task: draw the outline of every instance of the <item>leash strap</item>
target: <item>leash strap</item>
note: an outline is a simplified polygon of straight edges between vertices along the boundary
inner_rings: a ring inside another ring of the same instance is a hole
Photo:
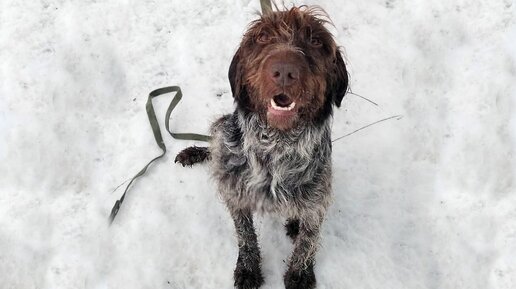
[[[262,11],[263,14],[267,14],[271,12],[272,12],[272,7],[271,0],[260,0],[261,7]]]
[[[211,138],[210,136],[206,135],[190,133],[174,133],[170,131],[170,117],[172,112],[175,108],[182,98],[182,92],[179,86],[170,86],[157,89],[150,92],[146,105],[146,110],[156,143],[161,148],[162,152],[161,154],[153,159],[131,179],[129,183],[126,187],[123,194],[119,200],[117,200],[111,211],[109,222],[111,224],[119,211],[121,206],[130,187],[136,179],[146,173],[149,166],[155,161],[161,158],[166,154],[167,150],[165,145],[163,139],[152,102],[152,99],[160,95],[172,92],[177,92],[168,107],[165,118],[165,127],[167,131],[174,139],[203,141],[208,142]]]

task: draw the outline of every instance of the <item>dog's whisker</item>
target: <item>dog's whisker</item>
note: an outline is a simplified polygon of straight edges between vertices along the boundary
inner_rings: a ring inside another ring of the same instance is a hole
[[[332,140],[332,142],[335,142],[342,139],[347,137],[360,131],[369,127],[385,121],[393,119],[399,120],[404,117],[402,116],[404,115],[396,115],[394,116],[393,116],[379,120],[364,126],[351,132],[347,134]]]
[[[362,99],[367,101],[376,106],[380,106],[377,103],[361,95],[354,93],[353,93],[350,89],[347,93],[357,96],[360,98],[362,98]]]

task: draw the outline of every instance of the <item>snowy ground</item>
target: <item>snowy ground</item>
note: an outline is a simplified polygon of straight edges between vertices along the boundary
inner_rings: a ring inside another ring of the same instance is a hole
[[[173,117],[173,130],[206,133],[210,122],[233,107],[226,72],[243,30],[259,8],[259,0],[191,1],[152,0],[138,1],[68,0],[0,1],[0,288],[171,288],[232,288],[232,274],[237,252],[232,223],[217,195],[205,165],[186,170],[172,163],[175,153],[192,142],[165,140],[171,153],[133,187],[113,227],[106,226],[109,210],[124,188],[111,192],[161,151],[155,145],[144,108],[148,91],[171,84],[182,86],[185,97]],[[330,0],[322,1],[294,1],[298,4],[319,4],[328,12],[336,26],[331,28],[347,56],[354,91],[379,103],[379,108],[353,95],[347,95],[343,108],[336,112],[333,129],[335,138],[381,118],[402,113],[404,119],[385,122],[337,142],[334,147],[334,183],[335,201],[324,224],[322,246],[317,259],[318,288],[380,288],[491,289],[516,288],[516,16],[516,3],[511,0],[414,1],[392,0],[349,1]],[[291,247],[282,230],[282,221],[271,216],[256,219],[264,258],[265,288],[282,288],[282,272]],[[162,120],[169,95],[154,102]]]

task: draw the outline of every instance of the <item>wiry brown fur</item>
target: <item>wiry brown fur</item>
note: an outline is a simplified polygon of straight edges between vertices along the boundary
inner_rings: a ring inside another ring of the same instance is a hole
[[[331,35],[323,25],[328,21],[320,9],[304,7],[295,7],[288,10],[272,12],[251,23],[230,65],[229,79],[237,107],[234,113],[223,117],[212,125],[213,138],[208,152],[197,149],[192,157],[198,160],[210,159],[213,175],[218,182],[218,189],[232,216],[238,236],[239,254],[234,275],[236,288],[259,288],[263,282],[259,248],[253,224],[253,212],[277,213],[288,219],[287,232],[294,242],[294,250],[289,260],[288,269],[284,276],[285,288],[290,289],[315,288],[314,264],[321,224],[331,200],[331,133],[330,124],[333,105],[339,106],[347,89],[348,79],[346,68],[341,55]],[[179,162],[190,164],[196,161],[189,160],[189,154],[182,152]],[[271,103],[285,107],[295,104],[288,112],[271,108]],[[206,153],[205,157],[199,156],[199,152]]]

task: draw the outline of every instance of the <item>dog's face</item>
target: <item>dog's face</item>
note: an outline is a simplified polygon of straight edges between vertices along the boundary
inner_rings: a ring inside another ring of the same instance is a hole
[[[319,10],[303,7],[295,7],[287,11],[272,12],[251,23],[250,27],[244,36],[230,66],[229,77],[233,95],[238,106],[247,112],[258,113],[270,126],[282,130],[288,130],[302,123],[322,121],[331,115],[333,105],[339,106],[348,86],[348,75],[343,59],[330,32],[325,27],[324,14]]]

